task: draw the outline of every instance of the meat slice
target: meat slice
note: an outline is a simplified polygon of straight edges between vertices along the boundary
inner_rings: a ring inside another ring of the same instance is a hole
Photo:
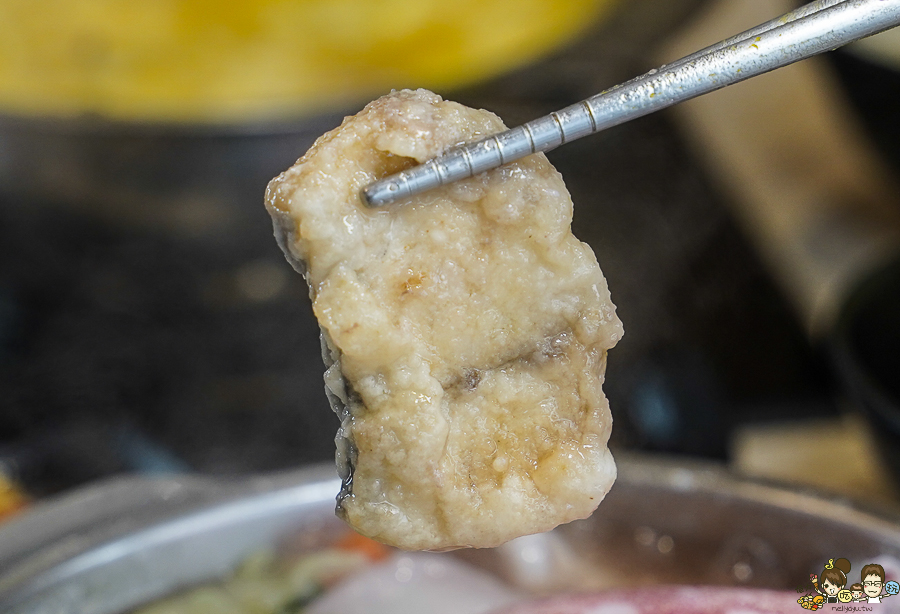
[[[372,181],[435,156],[452,145],[505,129],[500,119],[487,111],[470,109],[424,90],[395,92],[376,101],[323,137],[291,168],[269,183],[266,199],[281,247],[309,284],[315,314],[322,329],[327,393],[342,422],[337,439],[339,469],[345,484],[337,499],[337,512],[362,534],[405,549],[449,549],[468,546],[488,547],[591,514],[615,479],[615,466],[607,447],[612,418],[602,390],[607,352],[622,337],[622,328],[593,251],[571,234],[572,203],[561,177],[543,155],[534,155],[500,169],[374,211],[363,206],[358,191]]]

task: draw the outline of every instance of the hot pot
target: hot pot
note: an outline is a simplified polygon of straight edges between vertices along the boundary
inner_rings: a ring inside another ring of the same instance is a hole
[[[667,458],[619,455],[620,478],[592,517],[494,549],[455,551],[441,556],[455,557],[498,577],[520,591],[545,594],[660,584],[726,585],[809,591],[809,574],[820,572],[827,560],[845,556],[857,566],[877,560],[889,563],[900,558],[900,517],[896,513],[865,510],[840,501],[735,478],[717,464],[675,462]],[[186,476],[160,479],[122,478],[104,482],[41,504],[0,529],[0,611],[12,614],[121,614],[179,589],[223,577],[250,554],[288,541],[313,550],[347,530],[332,512],[339,483],[331,466],[316,466],[288,473],[231,481]],[[522,568],[524,560],[541,563]]]

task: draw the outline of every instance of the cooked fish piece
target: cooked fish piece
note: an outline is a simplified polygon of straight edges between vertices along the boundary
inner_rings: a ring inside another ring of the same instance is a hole
[[[363,535],[406,549],[449,549],[468,546],[488,547],[589,515],[610,489],[616,468],[607,447],[612,420],[602,389],[607,354],[624,332],[593,251],[571,234],[572,203],[561,177],[543,155],[535,155],[488,173],[374,211],[363,206],[358,191],[372,181],[435,156],[450,146],[506,128],[494,114],[453,103],[425,90],[396,92],[377,100],[324,136],[291,168],[269,183],[266,200],[283,250],[309,283],[314,312],[322,329],[328,395],[342,422],[337,439],[339,469],[344,480],[336,511]]]

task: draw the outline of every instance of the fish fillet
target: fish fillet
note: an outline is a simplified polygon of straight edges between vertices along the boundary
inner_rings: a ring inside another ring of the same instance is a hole
[[[322,334],[328,396],[342,421],[337,440],[339,470],[344,481],[337,505],[338,514],[362,534],[401,548],[442,550],[468,546],[489,547],[590,515],[615,480],[615,465],[607,447],[612,419],[602,389],[608,351],[624,332],[593,251],[571,234],[572,203],[561,177],[542,154],[377,210],[364,207],[358,192],[371,181],[433,157],[449,147],[506,128],[495,115],[445,100],[427,90],[404,90],[378,99],[319,139],[297,163],[270,183],[266,200],[281,248],[307,281]]]

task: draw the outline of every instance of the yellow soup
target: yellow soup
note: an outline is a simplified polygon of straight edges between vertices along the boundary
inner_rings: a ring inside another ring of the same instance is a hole
[[[229,122],[298,116],[342,100],[352,100],[403,87],[445,88],[490,76],[526,61],[569,38],[603,14],[614,0],[0,0],[0,112],[30,115],[69,116],[88,113],[124,120]]]

